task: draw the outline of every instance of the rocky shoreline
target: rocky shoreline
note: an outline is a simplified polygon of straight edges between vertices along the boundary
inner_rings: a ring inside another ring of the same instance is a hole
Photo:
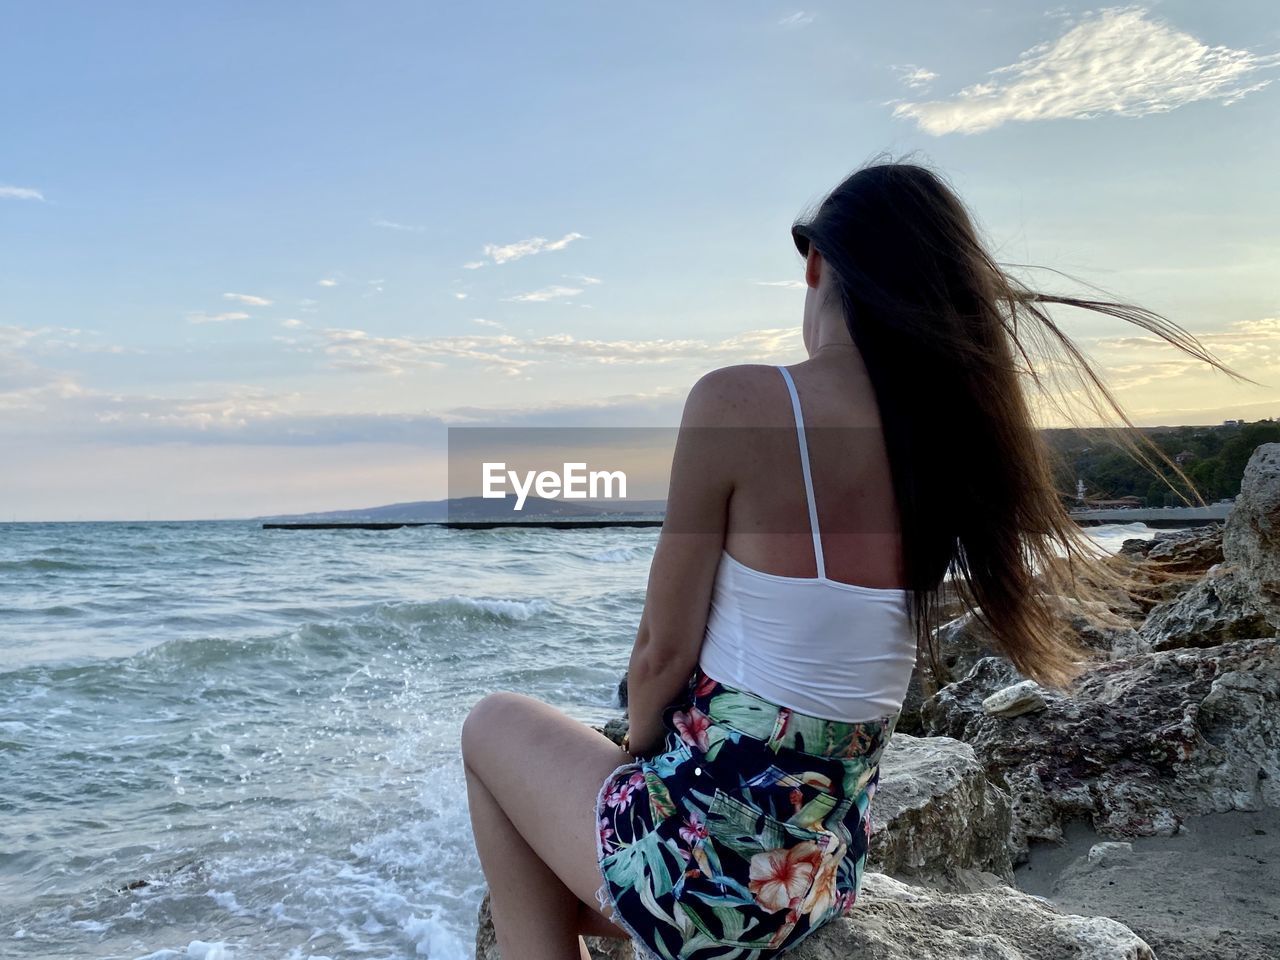
[[[816,932],[792,954],[797,960],[951,960],[968,957],[1038,960],[1273,960],[1280,955],[1280,444],[1265,444],[1252,454],[1238,499],[1225,524],[1127,542],[1122,552],[1146,569],[1180,574],[1179,581],[1152,577],[1151,587],[1095,606],[1064,601],[1063,614],[1099,659],[1065,695],[1042,689],[996,655],[972,618],[961,616],[939,630],[946,664],[955,679],[927,698],[914,683],[898,731],[884,754],[867,875],[854,913]],[[483,907],[476,957],[496,960],[491,927]],[[628,945],[599,942],[592,955],[629,958]],[[613,722],[606,732],[619,737],[626,725]]]

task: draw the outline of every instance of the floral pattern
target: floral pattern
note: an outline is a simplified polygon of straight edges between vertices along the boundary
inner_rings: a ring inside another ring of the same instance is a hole
[[[871,834],[870,807],[879,779],[879,760],[897,722],[897,712],[873,721],[848,724],[805,715],[720,683],[695,670],[686,702],[670,707],[663,716],[667,732],[664,752],[618,768],[602,785],[597,804],[602,904],[653,960],[767,960],[786,951],[822,925],[853,908],[860,888]]]

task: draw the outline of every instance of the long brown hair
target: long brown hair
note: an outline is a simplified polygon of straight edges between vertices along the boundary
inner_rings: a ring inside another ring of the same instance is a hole
[[[962,201],[940,174],[914,163],[872,161],[849,175],[791,228],[802,256],[813,246],[833,273],[833,292],[870,375],[878,403],[895,491],[912,618],[934,678],[944,677],[936,642],[944,578],[963,603],[990,631],[997,646],[1023,674],[1054,686],[1066,685],[1085,658],[1054,596],[1097,597],[1097,584],[1115,584],[1118,575],[1070,517],[1055,483],[1049,454],[1034,421],[1032,401],[1044,402],[1074,423],[1080,410],[1114,428],[1117,441],[1150,468],[1160,461],[1193,490],[1183,473],[1131,423],[1088,358],[1054,321],[1046,306],[1068,306],[1102,313],[1136,325],[1196,358],[1236,377],[1189,332],[1149,310],[1115,301],[1044,294],[1031,289],[992,259]]]

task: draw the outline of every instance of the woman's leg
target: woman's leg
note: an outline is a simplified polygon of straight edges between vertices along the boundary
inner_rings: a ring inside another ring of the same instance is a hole
[[[462,741],[472,823],[479,857],[491,891],[491,904],[499,946],[506,960],[577,960],[581,955],[579,934],[627,937],[598,911],[595,893],[602,882],[597,861],[595,799],[606,776],[629,758],[616,745],[595,731],[542,702],[514,693],[488,695],[472,710],[463,726]]]

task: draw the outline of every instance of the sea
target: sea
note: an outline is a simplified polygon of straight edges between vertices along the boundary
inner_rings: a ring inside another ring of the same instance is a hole
[[[471,838],[459,751],[460,727],[469,707],[490,690],[515,690],[549,701],[584,722],[599,724],[620,713],[617,692],[640,615],[657,529],[463,531],[439,529],[277,531],[246,521],[0,524],[0,958],[127,958],[131,960],[321,960],[325,958],[471,960],[483,879]],[[1105,550],[1154,532],[1140,523],[1091,528],[1090,534]]]

